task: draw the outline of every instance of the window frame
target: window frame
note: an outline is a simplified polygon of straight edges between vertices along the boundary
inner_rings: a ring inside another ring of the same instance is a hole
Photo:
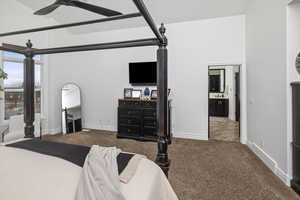
[[[42,56],[41,55],[39,60],[35,60],[35,65],[40,65],[40,88],[39,88],[41,96],[40,94],[40,98],[41,108],[40,110],[42,115],[43,109],[43,78],[42,73],[43,75],[44,61],[44,57]],[[5,51],[1,51],[0,58],[1,65],[0,68],[3,69],[4,69],[4,64],[5,62],[24,63],[24,58],[15,58],[3,55],[5,54]],[[9,119],[5,119],[5,92],[4,90],[3,99],[4,100],[0,100],[0,107],[2,111],[3,109],[3,113],[0,113],[0,123],[1,121],[6,123],[9,122]],[[10,90],[16,91],[16,90],[20,91],[24,91],[24,89],[7,89]],[[4,82],[5,81],[1,81],[0,84],[2,84],[4,88]]]

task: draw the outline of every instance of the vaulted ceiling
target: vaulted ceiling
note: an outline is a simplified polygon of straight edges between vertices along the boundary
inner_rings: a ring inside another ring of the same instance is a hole
[[[245,5],[247,0],[144,0],[144,1],[156,22],[158,23],[162,22],[171,23],[196,20],[236,15],[244,13]],[[101,18],[102,16],[76,8],[62,6],[52,13],[46,16],[48,18],[52,18],[60,24],[87,20]],[[115,22],[87,26],[83,26],[79,28],[73,28],[69,30],[74,33],[80,33],[98,31],[144,26],[145,22],[140,18],[136,19],[132,19]],[[82,1],[119,11],[123,13],[127,13],[138,12],[131,0],[82,0]],[[16,0],[19,2],[32,9],[33,12],[54,2],[56,0]],[[40,15],[35,17],[41,17]]]

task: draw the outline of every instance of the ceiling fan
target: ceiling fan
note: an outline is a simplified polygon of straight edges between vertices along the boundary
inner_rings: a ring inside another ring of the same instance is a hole
[[[79,8],[83,9],[102,15],[110,17],[112,16],[121,15],[122,13],[112,10],[102,7],[86,3],[76,0],[56,0],[54,3],[46,7],[39,10],[34,13],[36,15],[46,15],[52,12],[61,6],[70,6]]]

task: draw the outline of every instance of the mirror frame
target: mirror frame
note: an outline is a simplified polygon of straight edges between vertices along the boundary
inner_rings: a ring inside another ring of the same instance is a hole
[[[210,84],[209,87],[209,93],[220,93],[224,94],[226,89],[226,69],[219,69],[215,68],[217,69],[208,69],[209,71],[207,72],[214,71],[223,71],[224,75],[223,84],[223,92],[211,92],[210,89]],[[210,74],[209,72],[209,76],[210,78]]]
[[[63,110],[62,105],[62,90],[64,87],[64,86],[72,84],[73,85],[77,86],[79,88],[80,94],[80,106],[81,104],[80,108],[81,118],[81,122],[83,125],[82,110],[82,93],[81,89],[78,84],[77,84],[73,82],[67,82],[63,84],[60,88],[60,115],[61,127],[61,131],[64,136],[63,130],[62,113]]]

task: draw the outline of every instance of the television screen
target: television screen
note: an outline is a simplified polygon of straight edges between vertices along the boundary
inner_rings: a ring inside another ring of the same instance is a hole
[[[130,63],[129,66],[129,80],[130,84],[137,85],[156,85],[157,81],[157,63],[155,62],[145,62],[141,63]]]

